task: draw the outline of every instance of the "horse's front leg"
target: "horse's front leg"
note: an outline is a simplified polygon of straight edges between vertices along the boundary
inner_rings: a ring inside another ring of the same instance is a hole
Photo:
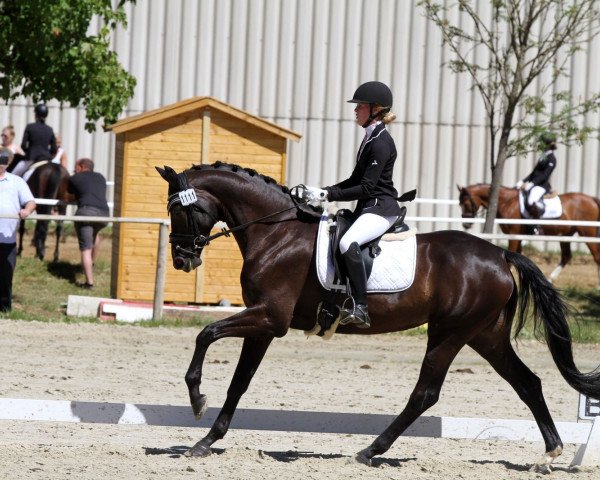
[[[227,431],[232,417],[239,400],[248,387],[251,380],[273,338],[282,334],[280,329],[273,329],[274,325],[267,320],[264,308],[260,307],[255,307],[243,311],[227,319],[216,322],[204,328],[197,338],[195,351],[185,379],[189,391],[190,401],[196,418],[200,418],[207,408],[206,396],[200,393],[200,388],[203,364],[208,347],[216,340],[227,337],[245,337],[244,343],[238,364],[229,389],[226,401],[218,417],[208,435],[194,446],[186,455],[193,456],[206,456],[210,454],[210,446],[217,440],[223,437]]]
[[[263,358],[273,338],[274,337],[253,337],[245,339],[239,361],[234,374],[228,391],[226,400],[218,416],[208,434],[201,440],[194,445],[186,454],[188,456],[199,456],[204,457],[211,454],[210,446],[218,440],[224,437],[227,432],[241,396],[246,392],[252,378]]]

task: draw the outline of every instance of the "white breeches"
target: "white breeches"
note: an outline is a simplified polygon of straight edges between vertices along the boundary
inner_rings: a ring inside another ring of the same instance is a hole
[[[340,241],[339,247],[342,254],[346,253],[352,243],[357,242],[360,246],[382,235],[389,229],[398,218],[397,216],[393,216],[385,217],[370,213],[366,213],[359,216],[344,235]]]
[[[12,172],[13,174],[18,176],[23,177],[23,175],[27,170],[33,163],[33,161],[29,160],[21,160],[15,167]]]
[[[529,190],[528,195],[528,205],[532,205],[541,200],[546,191],[543,187],[538,186],[534,186]]]

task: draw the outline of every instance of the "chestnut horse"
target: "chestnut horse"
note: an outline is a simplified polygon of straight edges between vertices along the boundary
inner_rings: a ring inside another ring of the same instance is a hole
[[[567,193],[559,195],[562,205],[563,213],[558,220],[589,221],[600,221],[600,199],[581,193]],[[463,218],[474,218],[480,208],[488,209],[491,184],[481,183],[464,187],[459,187],[459,202]],[[518,199],[519,189],[501,186],[496,217],[506,219],[518,219],[523,218],[520,212]],[[599,236],[599,228],[590,226],[544,225],[543,230],[545,235],[558,236],[573,236],[576,232],[579,236],[592,237]],[[556,280],[562,270],[572,258],[571,246],[568,241],[560,241],[561,259],[559,264],[550,275],[550,281]],[[528,234],[527,225],[507,224],[500,224],[501,231],[506,234]],[[586,243],[597,265],[599,282],[598,286],[600,289],[600,243]],[[521,240],[509,240],[508,249],[521,253]],[[471,227],[472,223],[466,222],[462,225],[467,229]]]
[[[35,198],[40,199],[59,200],[59,204],[55,207],[58,215],[65,215],[66,211],[66,203],[72,200],[72,195],[68,194],[67,189],[70,176],[68,172],[62,165],[49,162],[47,162],[34,170],[27,182]],[[41,260],[44,258],[46,249],[45,245],[48,231],[49,220],[37,220],[32,243],[35,247],[36,251],[36,257]],[[59,257],[59,245],[62,232],[62,221],[56,221],[56,243],[53,256],[53,261],[58,261]],[[19,241],[18,254],[20,255],[23,249],[23,240],[25,229],[25,221],[21,221],[19,231]],[[49,205],[42,205],[38,204],[36,208],[36,213],[41,214],[50,214],[53,207]]]
[[[515,336],[523,328],[528,306],[532,302],[536,328],[544,332],[550,350],[560,373],[573,388],[594,397],[600,397],[600,372],[581,373],[574,364],[571,339],[566,317],[567,307],[558,293],[532,261],[517,253],[513,253],[461,231],[440,231],[417,235],[417,265],[413,286],[399,293],[369,294],[370,329],[360,329],[353,325],[340,326],[337,331],[343,334],[375,334],[404,330],[428,323],[428,341],[419,379],[403,411],[371,445],[355,455],[357,461],[370,465],[372,457],[385,453],[397,438],[422,414],[437,402],[446,374],[457,353],[466,345],[472,346],[510,384],[533,413],[545,442],[546,452],[535,468],[548,470],[551,461],[562,452],[562,443],[543,397],[540,380],[517,356],[511,344],[511,330],[516,311]],[[204,247],[221,235],[233,234],[244,258],[241,276],[242,296],[247,309],[228,318],[208,325],[198,335],[192,360],[185,377],[194,414],[199,418],[207,407],[207,397],[199,392],[206,351],[212,343],[226,337],[244,338],[241,354],[222,408],[210,431],[187,452],[190,457],[211,455],[211,446],[226,434],[237,406],[273,339],[285,335],[289,328],[308,330],[315,326],[317,307],[326,294],[317,279],[314,249],[321,211],[311,211],[286,188],[252,170],[218,162],[213,165],[196,166],[178,175],[171,167],[156,168],[169,185],[167,206],[171,219],[170,238],[174,268],[189,271],[201,264],[200,255]],[[216,221],[224,221],[230,229],[209,235]],[[511,273],[511,266],[516,268],[520,289]],[[297,355],[292,361],[302,361]]]

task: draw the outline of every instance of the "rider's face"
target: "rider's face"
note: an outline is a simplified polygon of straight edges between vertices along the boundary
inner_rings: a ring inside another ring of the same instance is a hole
[[[358,103],[354,109],[355,115],[355,120],[357,125],[361,126],[365,124],[368,120],[370,115],[370,107],[368,104],[364,104]]]

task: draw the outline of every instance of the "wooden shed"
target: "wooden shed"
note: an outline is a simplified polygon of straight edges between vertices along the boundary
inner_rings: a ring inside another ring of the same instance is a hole
[[[153,167],[167,165],[181,172],[195,164],[209,164],[219,161],[238,164],[272,177],[281,183],[285,183],[287,143],[289,139],[297,141],[302,137],[298,134],[210,97],[196,97],[122,120],[107,128],[116,133],[114,215],[122,217],[167,218],[166,206],[168,186]],[[169,302],[216,303],[225,299],[234,304],[243,304],[239,281],[242,259],[233,237],[224,237],[212,243],[203,253],[203,265],[189,274],[173,269],[169,248],[164,299]],[[157,259],[158,225],[127,223],[113,226],[111,296],[125,300],[151,301],[153,297]]]

